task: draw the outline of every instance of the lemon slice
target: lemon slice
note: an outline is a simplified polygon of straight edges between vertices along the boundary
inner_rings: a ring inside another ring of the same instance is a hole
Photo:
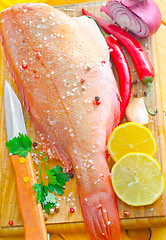
[[[162,173],[160,165],[155,159],[148,155],[143,153],[131,153],[122,157],[119,161],[115,163],[112,169],[111,176],[113,187],[115,192],[120,199],[129,205],[136,206],[140,206],[152,204],[155,201],[160,197],[164,190],[165,185],[165,181]]]
[[[114,160],[114,161],[118,161],[121,157],[128,153],[133,152],[141,152],[146,153],[152,156],[156,153],[157,149],[157,145],[151,131],[146,127],[140,124],[132,122],[129,122],[124,124],[120,125],[114,129],[109,139],[108,138],[107,148],[109,153]]]

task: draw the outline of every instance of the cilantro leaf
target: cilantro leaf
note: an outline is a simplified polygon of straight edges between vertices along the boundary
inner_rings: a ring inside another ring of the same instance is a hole
[[[12,154],[16,154],[20,156],[26,157],[29,151],[31,151],[32,146],[32,142],[30,138],[25,134],[25,135],[21,133],[18,133],[18,137],[15,137],[8,141],[6,143],[7,148],[8,148],[10,153]]]

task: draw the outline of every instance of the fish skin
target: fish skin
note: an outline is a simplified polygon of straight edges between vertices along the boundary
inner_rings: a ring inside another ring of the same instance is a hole
[[[109,54],[107,45],[103,37],[94,21],[85,17],[70,17],[58,10],[45,4],[34,4],[17,4],[1,12],[0,20],[0,28],[4,50],[13,76],[16,82],[27,109],[31,113],[33,122],[44,150],[52,159],[58,157],[63,163],[67,170],[74,169],[76,175],[80,202],[85,223],[88,233],[93,240],[101,239],[116,240],[120,240],[121,236],[120,225],[116,197],[112,187],[109,170],[106,159],[106,143],[111,132],[117,126],[120,116],[120,111],[119,92],[109,61]],[[95,100],[95,96],[99,96],[101,104],[96,106]],[[24,70],[22,67],[23,64],[27,66]]]

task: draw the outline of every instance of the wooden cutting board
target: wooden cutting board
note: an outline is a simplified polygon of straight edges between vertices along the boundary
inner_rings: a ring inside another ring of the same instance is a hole
[[[4,82],[6,78],[9,81],[19,98],[21,100],[17,87],[11,75],[2,48],[0,51],[0,70],[1,74],[0,79],[0,110],[1,114],[0,137],[1,146],[0,153],[0,204],[1,208],[0,221],[1,228],[0,229],[0,236],[12,236],[24,233],[23,232],[22,221],[18,209],[16,195],[14,174],[10,164],[8,152],[5,145],[6,140],[6,132],[4,118],[4,105],[3,98]],[[56,233],[80,231],[84,231],[84,225],[77,192],[76,180],[74,178],[69,181],[66,186],[65,193],[63,196],[57,196],[57,199],[60,205],[60,210],[59,212],[49,216],[46,222],[49,233]],[[161,102],[160,85],[160,79],[158,78],[157,57],[155,47],[155,36],[148,38],[139,40],[142,46],[144,47],[153,63],[155,68],[156,77],[155,77],[151,93],[150,102],[150,107],[155,108],[156,106],[159,112],[156,117],[150,117],[151,122],[148,127],[154,135],[157,142],[158,149],[155,157],[161,165],[165,176],[166,176],[165,156],[165,144],[166,146],[165,132]],[[126,229],[133,228],[141,228],[159,226],[166,223],[166,191],[164,191],[162,197],[152,205],[144,207],[132,207],[125,204],[118,199],[118,204],[121,223],[122,228]],[[102,2],[98,2],[94,3],[91,3],[57,7],[70,16],[82,16],[81,10],[83,7],[97,16],[107,19],[109,18],[104,13],[100,13],[100,9]],[[24,115],[26,123],[28,134],[32,141],[38,142],[35,130],[31,118],[30,114],[28,114],[24,105],[23,107]],[[136,92],[138,97],[143,97],[146,90],[146,87],[140,82],[133,85],[131,100]],[[130,58],[125,50],[124,50],[129,63],[132,77],[132,80],[138,79],[135,69]],[[34,165],[36,170],[37,178],[39,177],[39,164],[41,160],[39,157],[34,156]],[[53,162],[49,162],[49,168],[61,163],[58,160]],[[124,217],[123,211],[127,211],[131,214],[128,218]],[[70,207],[76,207],[76,212],[72,214],[70,212]],[[8,223],[11,219],[14,224],[11,228]],[[118,79],[116,71],[113,65],[113,69],[118,82]],[[110,160],[110,166],[114,163]],[[126,121],[125,117],[122,122]],[[40,148],[39,143],[38,146]]]

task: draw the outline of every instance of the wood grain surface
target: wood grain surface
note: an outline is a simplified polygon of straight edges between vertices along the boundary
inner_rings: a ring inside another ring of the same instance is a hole
[[[1,225],[0,236],[7,236],[21,234],[23,234],[22,223],[18,209],[16,196],[14,175],[9,161],[8,152],[5,147],[6,137],[6,132],[4,122],[3,93],[3,83],[6,78],[11,84],[20,99],[20,97],[17,88],[10,74],[2,49],[1,48],[0,55],[1,59],[0,64],[1,77],[0,100],[1,122],[1,126],[0,139],[2,147],[0,151],[0,167],[1,171],[0,173],[1,195],[0,199],[1,209],[1,213],[0,217]],[[148,53],[155,67],[156,75],[153,86],[150,102],[151,107],[158,107],[159,113],[156,117],[150,118],[154,122],[148,126],[155,136],[157,141],[158,149],[156,156],[155,156],[162,166],[164,173],[166,168],[164,167],[165,163],[164,161],[165,153],[165,129],[163,115],[163,94],[161,94],[161,87],[162,85],[160,77],[160,73],[158,70],[158,55],[156,54],[158,51],[158,45],[156,45],[156,37],[140,40],[142,45]],[[65,195],[59,199],[60,209],[60,213],[49,216],[47,222],[46,221],[49,232],[54,233],[84,231],[83,221],[78,199],[75,179],[73,179],[66,185]],[[166,223],[165,217],[166,213],[165,204],[165,191],[163,195],[156,203],[150,206],[137,208],[133,207],[129,207],[120,201],[118,201],[121,223],[123,228],[134,228],[156,226]],[[85,4],[80,4],[60,7],[61,10],[72,16],[80,16],[82,7],[83,7],[99,16],[105,17],[106,16],[100,13],[100,7],[102,3],[89,3]],[[37,137],[31,120],[31,116],[27,113],[25,107],[23,106],[25,120],[29,135],[33,141],[37,141]],[[139,97],[143,97],[143,93],[147,89],[140,83],[132,87],[132,94],[137,93]],[[138,78],[135,71],[129,56],[126,54],[129,62],[133,80]],[[123,211],[126,210],[130,212],[130,218],[128,219],[124,218]],[[77,211],[73,214],[70,214],[69,210],[71,206],[76,206]],[[39,164],[35,164],[42,159],[35,159],[34,163],[36,171],[38,172]],[[12,219],[15,227],[9,228],[8,221]],[[53,166],[60,162],[49,162],[49,167]],[[114,68],[115,75],[117,76],[115,69]]]

